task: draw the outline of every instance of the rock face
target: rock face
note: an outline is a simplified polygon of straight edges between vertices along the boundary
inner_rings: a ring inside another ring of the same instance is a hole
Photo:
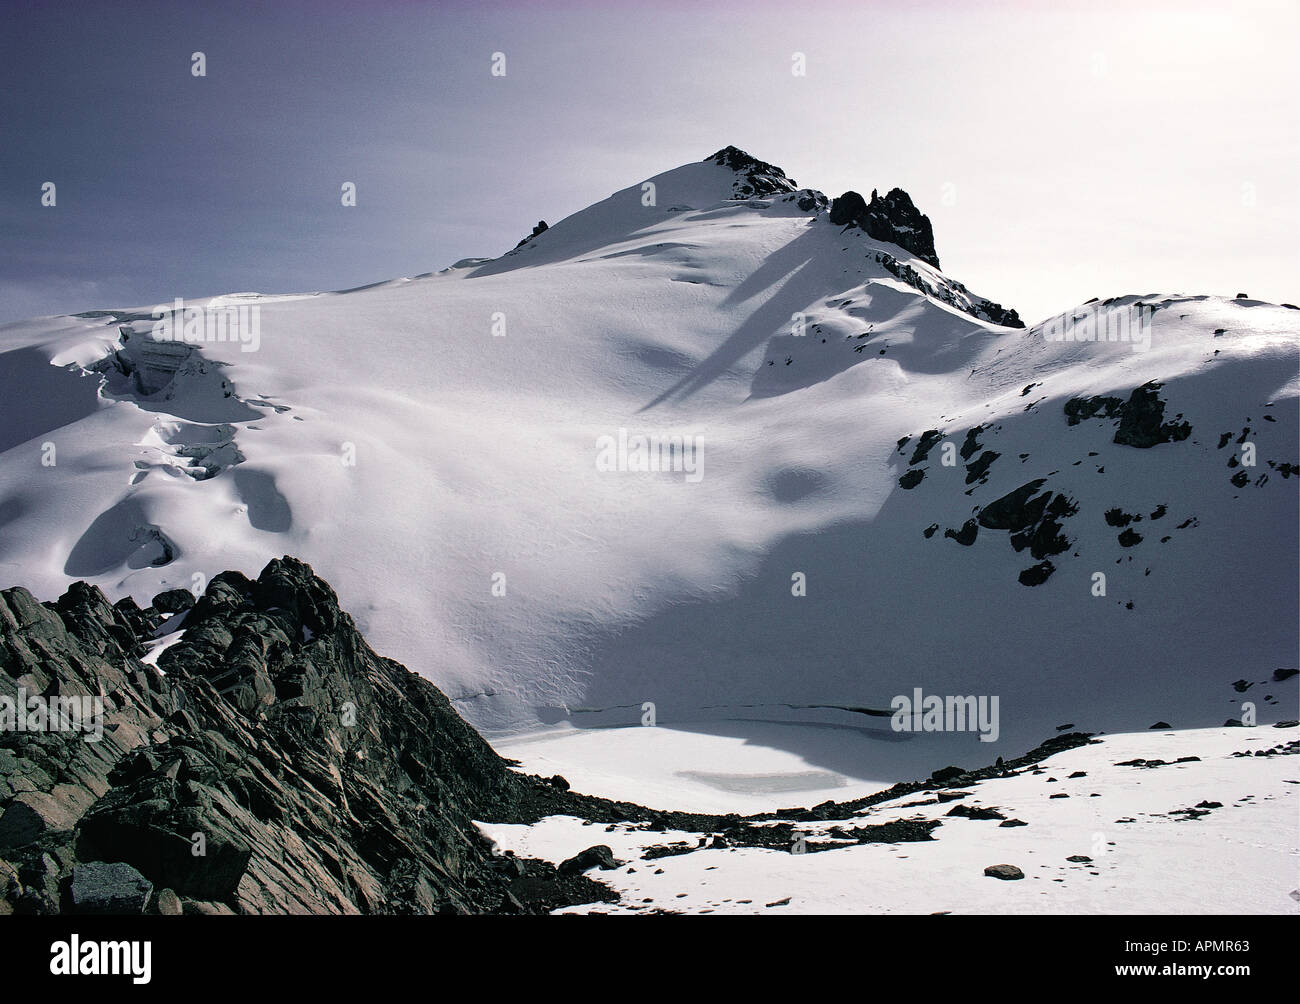
[[[929,219],[916,208],[908,193],[895,187],[882,200],[873,191],[873,198],[866,208],[861,224],[871,238],[893,242],[910,251],[936,268],[940,267],[934,244],[933,231]]]
[[[144,636],[166,618],[154,606],[129,616],[95,588],[76,582],[57,603],[39,603],[22,587],[0,591],[0,698],[26,695],[102,698],[102,739],[95,743],[85,731],[0,731],[0,912],[333,913],[544,912],[562,904],[609,899],[609,890],[579,874],[561,875],[548,863],[497,856],[472,819],[512,820],[516,804],[532,800],[529,818],[544,810],[550,784],[512,772],[433,685],[370,650],[326,583],[295,558],[271,561],[255,581],[232,571],[217,576],[185,616],[183,639],[160,656],[158,670],[137,660]]]
[[[195,599],[192,593],[184,589],[173,589],[162,592],[152,598],[151,605],[155,611],[162,613],[177,613],[189,609],[194,605]]]
[[[828,218],[831,225],[857,228],[873,239],[895,244],[936,268],[941,267],[935,249],[932,226],[928,218],[918,210],[906,192],[896,188],[882,198],[873,190],[870,203],[854,190],[846,192],[831,203]],[[1007,327],[1024,328],[1016,310],[984,298],[977,299],[960,283],[949,279],[949,285],[961,292],[962,297],[954,296],[952,289],[932,283],[911,266],[897,260],[888,253],[876,252],[875,260],[899,279],[930,296],[935,297],[980,319]]]
[[[929,218],[919,211],[905,191],[895,188],[882,198],[874,190],[869,204],[858,192],[848,191],[835,200],[831,208],[830,219],[833,225],[856,225],[874,239],[893,243],[907,250],[936,268],[940,267],[934,244],[933,230]]]
[[[1025,326],[1014,308],[1006,308],[995,302],[983,298],[976,307],[975,315],[1007,327],[1024,328]]]
[[[855,225],[865,215],[867,206],[866,202],[860,194],[854,191],[849,191],[833,201],[829,217],[831,223],[836,226]]]
[[[733,195],[738,198],[754,198],[795,192],[797,187],[793,180],[787,177],[781,168],[758,160],[735,146],[728,146],[703,160],[729,168],[740,175],[733,186]]]

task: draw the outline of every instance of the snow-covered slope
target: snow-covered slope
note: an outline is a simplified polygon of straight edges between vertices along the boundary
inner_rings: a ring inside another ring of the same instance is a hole
[[[679,831],[626,822],[600,828],[568,816],[551,816],[531,826],[480,824],[502,850],[560,862],[598,841],[610,847],[622,867],[591,873],[620,892],[618,904],[593,904],[564,912],[802,913],[1300,914],[1300,890],[1296,890],[1297,744],[1293,728],[1227,728],[1108,736],[995,778],[957,787],[935,784],[860,807],[824,806],[813,820],[806,813],[774,814],[770,846],[744,846],[717,834]],[[1004,880],[985,874],[986,867],[1013,864],[1023,878]]]
[[[257,339],[189,345],[152,339],[152,305],[0,327],[0,578],[52,597],[78,577],[139,601],[231,566],[255,573],[271,555],[296,554],[334,584],[374,648],[436,681],[471,721],[489,730],[638,723],[650,701],[660,723],[746,737],[745,720],[842,726],[856,745],[827,747],[822,729],[767,730],[765,737],[807,762],[858,779],[910,776],[958,758],[1026,750],[1062,722],[1087,731],[1211,727],[1255,711],[1261,723],[1296,717],[1296,679],[1258,686],[1297,661],[1298,311],[1245,298],[1120,293],[1066,312],[1065,321],[1146,325],[1115,330],[1148,343],[1051,340],[1057,326],[1003,327],[1013,317],[903,248],[830,221],[831,203],[771,168],[725,152],[638,183],[540,232],[504,256],[341,293],[283,296],[232,294],[186,307],[257,308]],[[878,713],[918,687],[926,694],[999,696],[999,738],[897,734]],[[683,436],[694,473],[602,469],[623,429],[627,436]]]

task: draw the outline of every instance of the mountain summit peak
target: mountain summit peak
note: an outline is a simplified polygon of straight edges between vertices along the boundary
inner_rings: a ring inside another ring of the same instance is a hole
[[[747,198],[795,192],[798,186],[780,167],[759,160],[746,152],[732,145],[729,145],[703,160],[733,170],[740,176],[733,187],[733,193],[738,197]]]
[[[940,268],[930,220],[916,207],[908,193],[900,188],[893,188],[882,198],[874,188],[869,202],[855,191],[847,191],[832,203],[830,217],[831,224],[856,226],[874,239],[895,243],[935,267]],[[762,161],[733,145],[728,145],[704,160],[735,171],[738,177],[733,186],[733,195],[738,198],[753,198],[798,192],[798,185],[779,167]]]

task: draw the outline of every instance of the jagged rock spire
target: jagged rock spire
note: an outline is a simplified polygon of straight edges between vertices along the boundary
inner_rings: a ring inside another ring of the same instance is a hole
[[[940,265],[935,248],[932,227],[929,218],[922,214],[905,191],[896,187],[882,199],[874,189],[869,205],[858,192],[848,191],[833,202],[830,218],[834,225],[856,225],[874,239],[897,244],[938,269]]]

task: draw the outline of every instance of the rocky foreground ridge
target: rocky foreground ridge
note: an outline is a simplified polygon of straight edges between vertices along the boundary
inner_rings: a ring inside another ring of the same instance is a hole
[[[608,891],[577,873],[562,876],[549,864],[496,855],[471,818],[508,819],[530,801],[544,802],[550,783],[517,774],[457,715],[438,688],[368,648],[331,589],[300,561],[272,560],[255,582],[233,571],[215,577],[199,600],[180,590],[162,594],[144,611],[128,598],[113,606],[97,588],[76,582],[56,603],[40,603],[23,587],[0,591],[0,696],[103,696],[102,740],[79,731],[0,731],[0,912],[317,913],[543,912],[563,904],[604,899]],[[186,629],[182,641],[163,652],[156,668],[140,661],[145,641],[169,615]]]
[[[566,905],[618,900],[613,890],[583,873],[617,864],[601,844],[559,865],[499,853],[472,821],[528,823],[560,812],[603,824],[633,823],[648,831],[682,830],[709,835],[710,846],[788,846],[798,821],[817,820],[941,783],[965,785],[1089,741],[1084,734],[1060,735],[1014,763],[908,783],[851,802],[744,817],[659,811],[571,792],[565,780],[519,774],[460,718],[436,686],[370,649],[328,585],[301,561],[287,557],[271,561],[254,582],[236,571],[216,575],[200,598],[171,589],[142,610],[130,597],[111,605],[100,589],[78,581],[56,602],[41,603],[21,586],[0,593],[0,914],[103,913],[544,913]],[[101,731],[48,729],[28,712],[20,729],[12,713],[63,698],[102,699]],[[929,840],[933,825],[896,822],[846,833],[849,843]],[[185,634],[151,665],[142,661],[146,640],[182,628]]]

